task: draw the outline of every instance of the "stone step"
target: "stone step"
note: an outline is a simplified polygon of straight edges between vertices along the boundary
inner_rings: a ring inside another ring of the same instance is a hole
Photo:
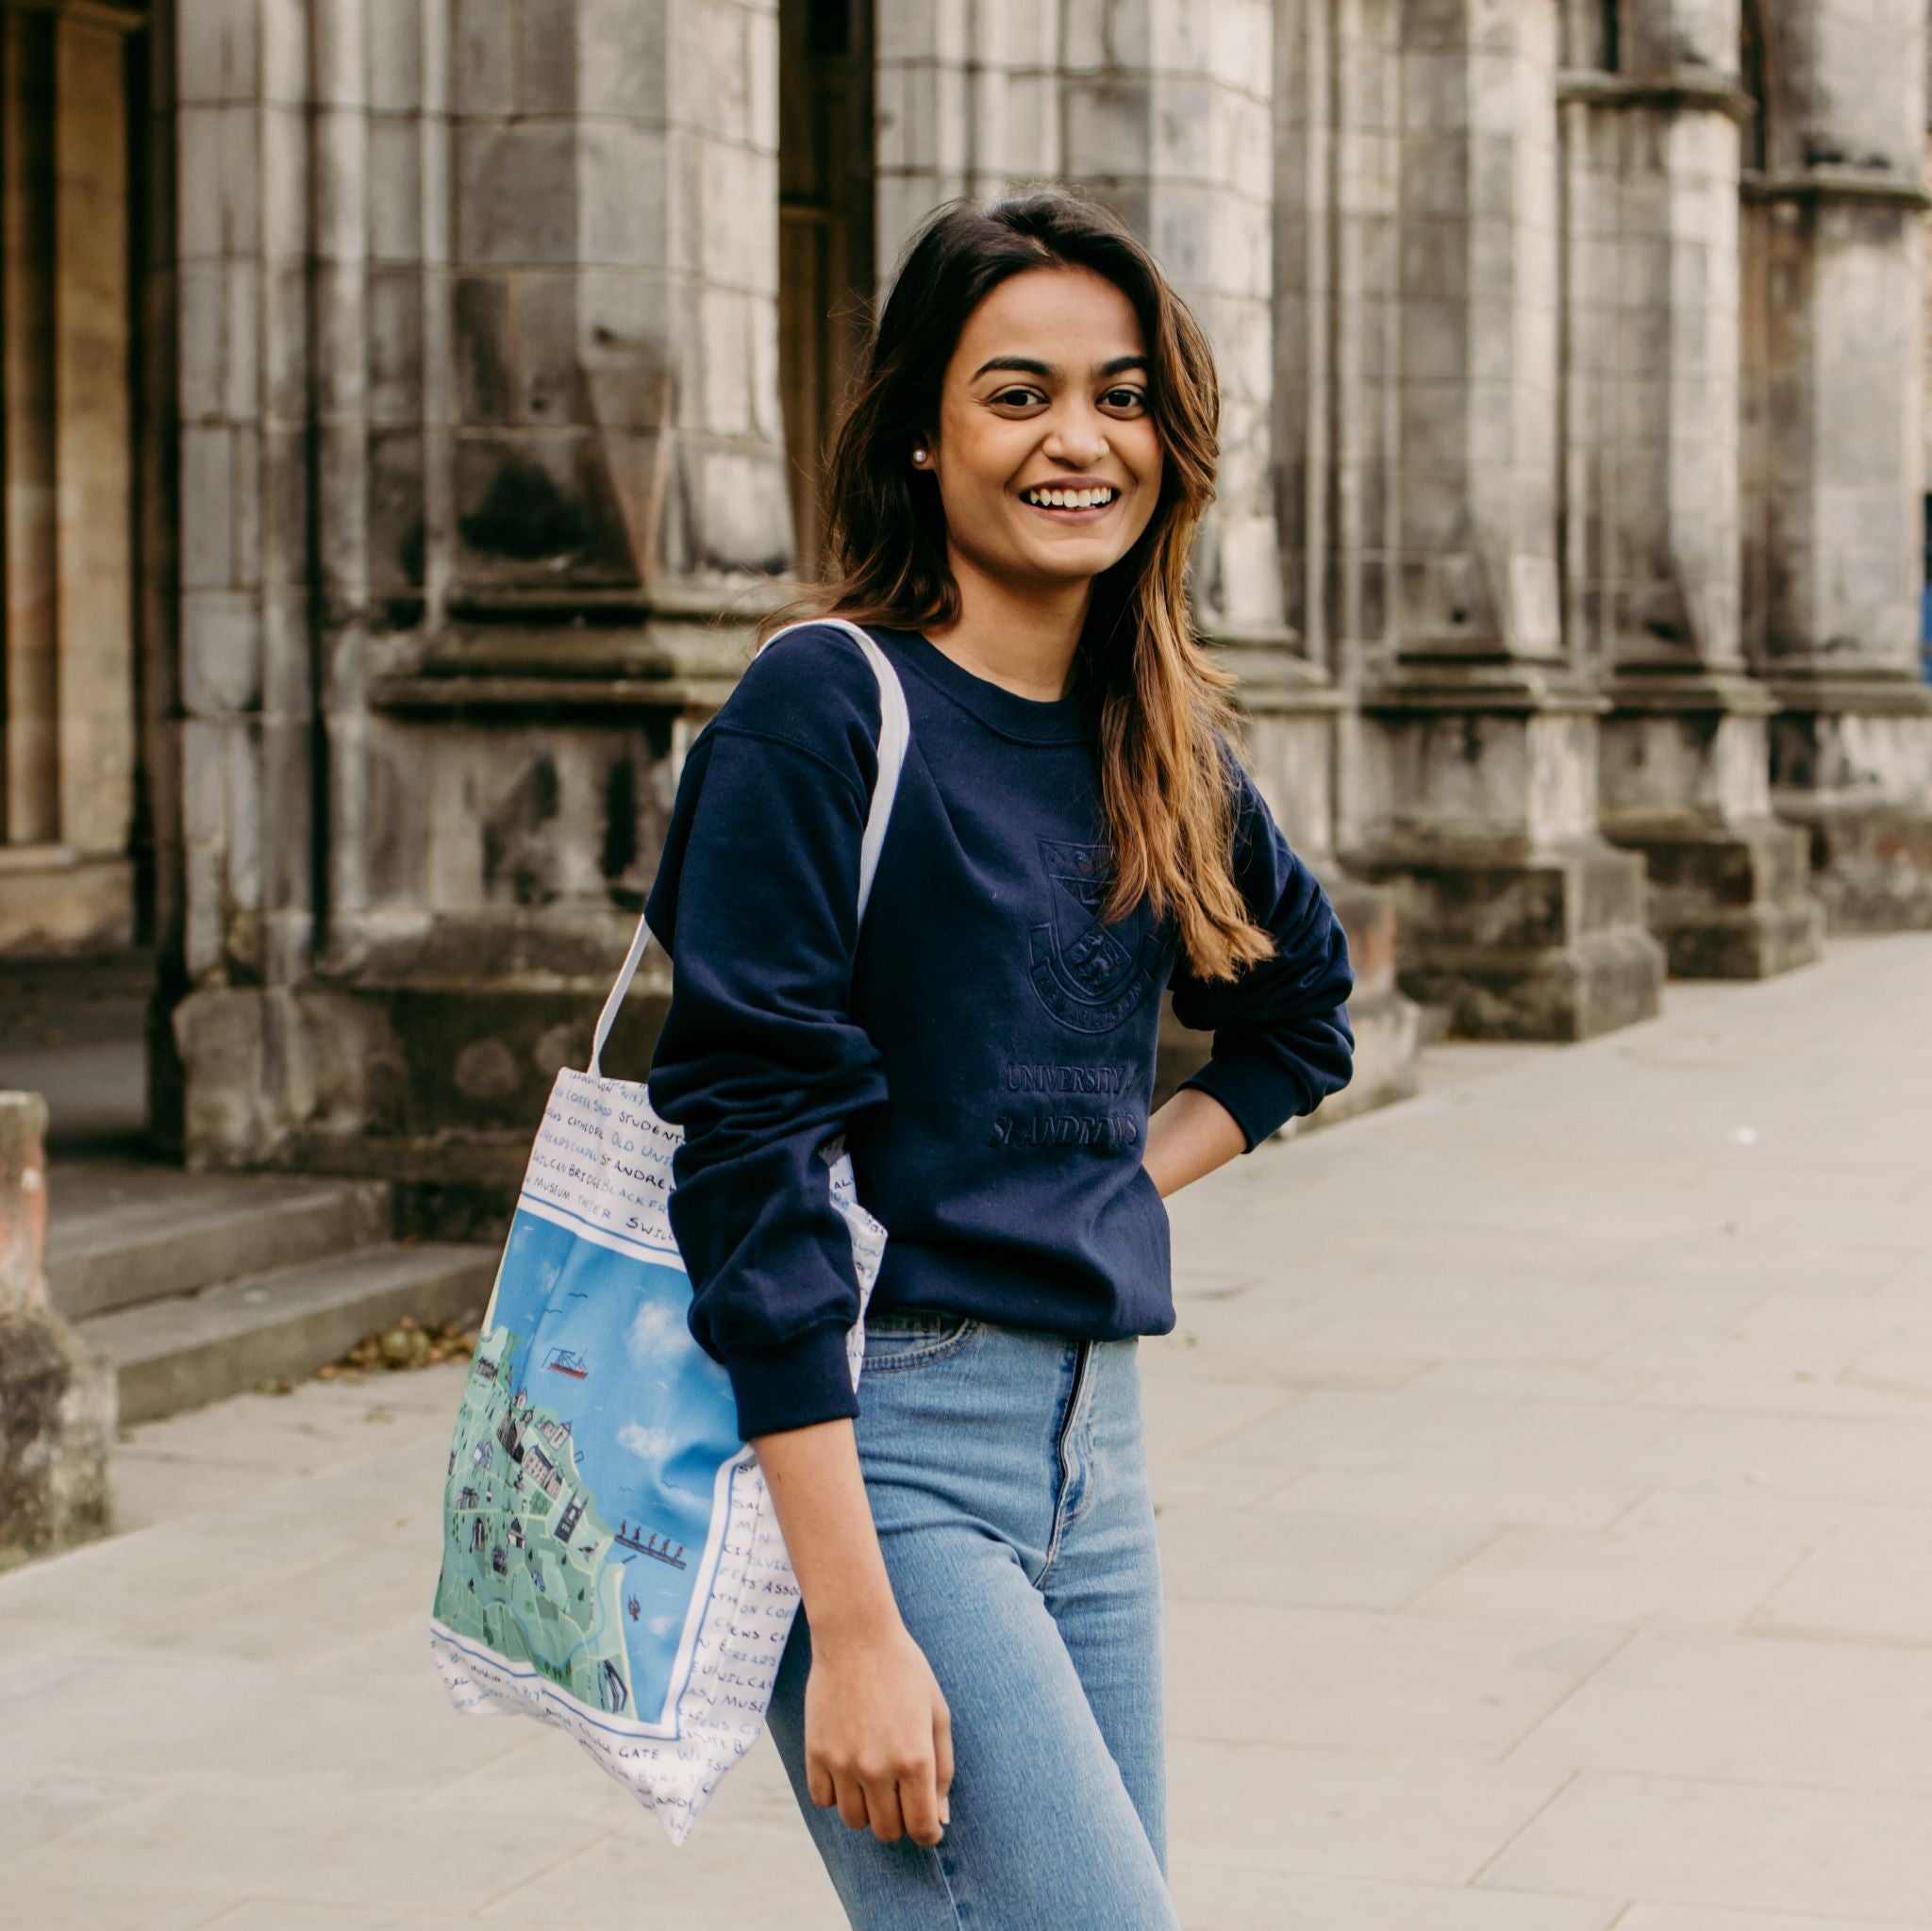
[[[424,1323],[478,1319],[487,1304],[499,1250],[481,1245],[388,1242],[232,1281],[197,1292],[101,1313],[76,1323],[77,1332],[108,1356],[117,1367],[122,1423],[146,1421],[253,1389],[267,1381],[302,1376],[339,1357],[362,1336],[409,1316]]]
[[[157,1163],[106,1159],[55,1162],[49,1175],[50,1229],[46,1271],[53,1305],[69,1320],[77,1321],[139,1303],[173,1297],[371,1246],[391,1233],[390,1188],[380,1180],[192,1174]]]

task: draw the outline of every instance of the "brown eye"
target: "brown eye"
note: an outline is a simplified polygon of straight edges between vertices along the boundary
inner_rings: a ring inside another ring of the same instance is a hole
[[[1133,410],[1144,406],[1145,397],[1142,391],[1132,388],[1117,388],[1108,391],[1101,399],[1104,406],[1120,410]]]
[[[988,400],[998,406],[1016,408],[1031,407],[1041,399],[1037,391],[1024,387],[1016,387],[997,392]]]

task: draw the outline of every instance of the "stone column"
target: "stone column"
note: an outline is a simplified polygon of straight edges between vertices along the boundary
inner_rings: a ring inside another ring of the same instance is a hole
[[[1277,506],[1287,647],[1274,655],[1273,716],[1253,733],[1257,772],[1283,823],[1306,844],[1345,924],[1357,972],[1357,1074],[1339,1110],[1357,1109],[1413,1090],[1418,1012],[1397,988],[1395,895],[1345,868],[1336,853],[1355,848],[1360,741],[1356,702],[1390,620],[1397,387],[1394,380],[1396,225],[1400,30],[1398,0],[1296,0],[1274,8],[1272,394],[1269,424]],[[1249,682],[1259,682],[1260,662],[1248,654]]]
[[[874,12],[875,269],[883,287],[912,234],[934,207],[959,196],[993,198],[1057,181],[1062,175],[1062,45],[1102,45],[1114,31],[1109,7],[1089,4],[1058,9],[1042,7],[962,7],[944,0],[896,0]]]
[[[664,578],[716,582],[746,570],[784,570],[791,552],[776,384],[776,21],[769,0],[687,0],[677,7],[640,7],[631,0],[523,0],[517,8],[458,0],[454,17],[457,416],[454,591],[619,588]]]
[[[311,621],[310,30],[303,8],[230,4],[173,9],[172,58],[175,252],[149,296],[173,294],[175,366],[166,373],[175,436],[175,641],[178,686],[178,918],[171,919],[151,1047],[157,1130],[201,1160],[262,1157],[307,1086],[306,1036],[296,992],[308,973],[317,920],[315,706],[318,669]]]
[[[1273,163],[1274,32],[1271,0],[1217,0],[1210,7],[1181,0],[1115,0],[1115,5],[1069,8],[1062,57],[1062,171],[1066,182],[1111,206],[1148,244],[1213,341],[1222,382],[1221,457],[1215,507],[1195,553],[1193,595],[1203,629],[1230,639],[1273,643],[1282,639],[1280,537],[1275,516],[1272,439]]]
[[[1564,396],[1566,559],[1573,635],[1613,707],[1601,727],[1600,808],[1606,835],[1647,858],[1651,922],[1676,974],[1757,978],[1814,960],[1822,949],[1823,909],[1809,892],[1805,837],[1772,816],[1766,725],[1775,705],[1745,668],[1739,622],[1739,123],[1753,111],[1739,84],[1737,0],[1630,0],[1614,48],[1595,37],[1570,50],[1563,91],[1568,363]]]
[[[184,711],[182,976],[193,989],[169,1016],[184,1140],[194,1161],[372,1170],[424,1188],[511,1187],[557,1066],[580,1052],[648,880],[686,720],[715,706],[740,667],[765,575],[787,570],[792,550],[777,383],[776,11],[769,0],[320,0],[307,8],[230,0],[185,10],[173,81],[179,135],[180,657]],[[625,1029],[641,1065],[652,1002],[640,997]]]
[[[48,1209],[44,1140],[47,1119],[46,1104],[38,1094],[0,1090],[0,1570],[15,1560],[103,1534],[109,1522],[109,1461],[117,1424],[116,1381],[110,1365],[86,1349],[48,1305],[43,1265]]]
[[[1268,0],[1140,0],[1140,4],[1068,8],[1061,52],[1061,167],[1067,182],[1113,207],[1145,241],[1210,336],[1223,388],[1217,500],[1195,554],[1192,588],[1197,623],[1237,677],[1251,765],[1285,832],[1323,877],[1347,927],[1359,979],[1352,1009],[1357,1032],[1357,1076],[1329,1119],[1413,1090],[1417,1013],[1394,987],[1392,909],[1388,895],[1346,874],[1335,855],[1336,731],[1344,703],[1330,662],[1310,654],[1305,635],[1287,620],[1276,440],[1279,346],[1296,336],[1276,303],[1306,271],[1305,248],[1326,220],[1305,177],[1310,153],[1325,177],[1326,132],[1305,117],[1305,58],[1324,32],[1317,7],[1277,8]],[[1183,1051],[1186,1037],[1171,1034],[1170,1057]],[[1277,234],[1287,249],[1277,271]]]
[[[1772,724],[1772,787],[1778,811],[1809,833],[1816,888],[1840,930],[1932,925],[1932,691],[1924,684],[1918,641],[1923,513],[1921,320],[1925,9],[1920,0],[1784,0],[1761,6],[1767,83],[1764,172],[1746,182],[1746,266],[1752,355],[1746,408],[1747,471],[1755,481],[1746,547],[1747,640],[1783,712]]]
[[[1574,1040],[1628,1023],[1657,1009],[1663,956],[1645,929],[1642,859],[1607,845],[1597,829],[1597,721],[1605,707],[1565,654],[1557,553],[1557,9],[1553,0],[1497,7],[1479,0],[1441,0],[1403,16],[1400,174],[1400,449],[1392,660],[1385,658],[1364,691],[1357,869],[1397,887],[1402,985],[1416,998],[1444,1007],[1461,1032]]]

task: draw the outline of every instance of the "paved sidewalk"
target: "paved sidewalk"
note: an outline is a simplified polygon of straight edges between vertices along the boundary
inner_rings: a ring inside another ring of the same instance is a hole
[[[1756,988],[1673,988],[1665,1020],[1576,1050],[1443,1052],[1423,1099],[1238,1163],[1174,1203],[1181,1330],[1144,1351],[1171,1617],[1175,1888],[1188,1931],[1809,1931],[1932,1922],[1932,936],[1840,946],[1820,970]],[[682,1855],[563,1740],[518,1720],[462,1720],[446,1709],[425,1641],[455,1371],[247,1398],[136,1432],[119,1465],[130,1535],[0,1581],[0,1913],[33,1931],[422,1931],[452,1923],[702,1930],[760,1920],[805,1931],[841,1924],[767,1749],[733,1777]]]

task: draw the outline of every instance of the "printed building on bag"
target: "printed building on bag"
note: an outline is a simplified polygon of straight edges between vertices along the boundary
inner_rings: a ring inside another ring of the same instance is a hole
[[[0,957],[151,995],[142,1124],[177,1159],[373,1176],[417,1228],[487,1233],[510,1198],[554,1070],[585,1059],[592,1016],[652,874],[680,753],[734,680],[771,583],[818,562],[822,454],[872,297],[916,223],[939,201],[1063,181],[1115,206],[1154,246],[1216,342],[1226,393],[1220,499],[1194,573],[1199,622],[1241,678],[1257,775],[1345,914],[1361,973],[1357,1107],[1409,1089],[1420,1001],[1469,1034],[1579,1039],[1651,1013],[1665,972],[1754,977],[1804,966],[1822,933],[1932,924],[1932,710],[1922,653],[1926,9],[1915,0],[1078,0],[1034,8],[854,0],[56,0],[0,10],[7,511]],[[654,958],[607,1062],[642,1070],[665,987]]]

